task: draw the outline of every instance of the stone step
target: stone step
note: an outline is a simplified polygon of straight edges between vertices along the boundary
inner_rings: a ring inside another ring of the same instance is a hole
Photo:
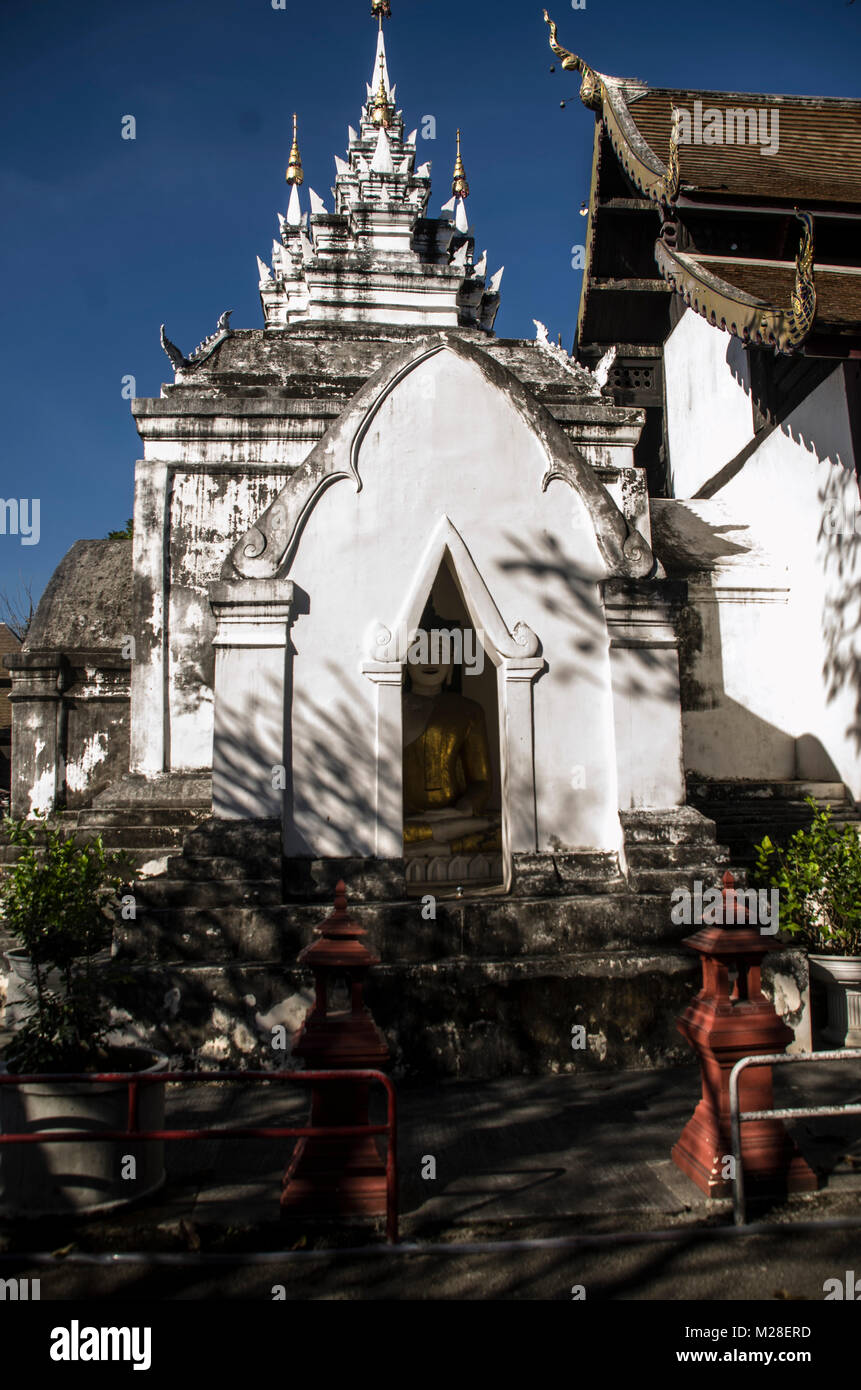
[[[690,929],[672,922],[668,892],[621,896],[602,894],[552,899],[486,898],[437,902],[435,919],[424,917],[421,901],[352,904],[374,950],[385,961],[423,961],[461,955],[470,957],[555,954],[565,950],[601,949],[612,950],[658,943],[676,944]],[[139,908],[136,919],[116,924],[113,946],[120,960],[183,960],[203,963],[241,959],[293,964],[301,949],[311,941],[322,915],[317,906],[254,905],[203,908],[196,907]]]
[[[689,778],[687,784],[688,796],[696,800],[714,802],[724,801],[737,802],[741,800],[765,802],[787,799],[802,802],[808,795],[819,801],[836,802],[852,801],[843,782],[792,780],[761,781],[757,780],[710,780]]]
[[[705,853],[703,844],[691,844],[686,842],[677,845],[648,843],[644,844],[636,843],[626,845],[626,857],[629,870],[636,870],[654,867],[672,869],[675,865],[684,870],[710,866],[715,870],[720,866],[726,866],[728,858],[725,844],[712,844]]]
[[[173,827],[161,825],[137,825],[100,828],[90,826],[71,832],[77,844],[82,845],[94,839],[96,835],[100,836],[106,849],[113,852],[129,849],[139,850],[144,848],[175,849],[180,853],[186,832],[183,827]]]
[[[217,820],[210,816],[187,833],[185,844],[187,853],[194,857],[232,858],[248,854],[267,855],[280,859],[282,843],[282,829],[279,821],[273,820],[249,823]]]
[[[693,844],[713,847],[715,843],[715,823],[693,806],[684,806],[671,812],[642,810],[620,812],[620,820],[623,828],[627,854],[632,846],[642,844],[667,845]]]
[[[179,908],[196,908],[203,909],[252,905],[283,907],[283,893],[280,879],[268,878],[192,879],[170,876],[173,866],[169,866],[167,875],[149,879],[144,883],[135,886],[135,895],[139,906],[155,910]]]
[[[241,858],[221,856],[204,856],[190,855],[185,851],[171,861],[170,872],[172,878],[189,882],[205,882],[211,880],[228,880],[232,881],[269,879],[280,883],[281,864],[280,858],[269,855],[251,855]]]
[[[738,857],[716,864],[713,860],[697,865],[670,867],[666,868],[648,867],[631,871],[629,877],[631,890],[637,895],[663,893],[668,895],[678,889],[685,888],[692,890],[695,881],[699,881],[706,887],[719,887],[722,875],[729,867],[739,888],[746,883],[746,864],[740,863]]]
[[[94,807],[82,809],[76,813],[65,813],[76,817],[77,828],[99,830],[103,833],[112,828],[145,827],[166,827],[174,829],[181,827],[195,827],[207,814],[198,809],[156,805],[125,808]]]

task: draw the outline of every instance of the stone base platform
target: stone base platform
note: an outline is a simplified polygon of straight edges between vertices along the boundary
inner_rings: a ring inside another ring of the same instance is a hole
[[[389,1044],[396,1074],[426,1077],[472,1077],[673,1065],[690,1057],[674,1023],[699,985],[698,960],[679,943],[693,928],[671,923],[670,892],[697,880],[716,885],[726,865],[711,822],[689,807],[668,813],[642,812],[625,814],[625,857],[592,852],[515,856],[512,891],[424,901],[407,895],[404,860],[282,860],[279,823],[207,820],[186,826],[163,871],[135,881],[136,917],[116,924],[114,1018],[119,1035],[157,1046],[180,1063],[209,1066],[290,1067],[289,1043],[311,1002],[311,977],[294,963],[329,909],[339,877],[347,882],[350,905],[382,960],[369,977],[366,997]],[[781,979],[798,980],[797,996],[804,993],[796,952],[780,953]],[[104,809],[112,841],[123,840],[117,805]],[[140,807],[129,809],[130,834],[139,835]],[[95,807],[86,828],[95,830]]]

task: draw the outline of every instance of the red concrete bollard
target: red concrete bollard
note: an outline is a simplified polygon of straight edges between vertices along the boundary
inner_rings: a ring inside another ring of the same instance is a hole
[[[673,1160],[709,1197],[729,1195],[733,1187],[725,1159],[731,1154],[729,1078],[733,1065],[743,1057],[758,1054],[782,1054],[792,1037],[792,1030],[779,1019],[770,1001],[761,992],[762,958],[776,946],[747,924],[747,911],[737,904],[732,873],[723,875],[723,925],[707,926],[682,942],[699,953],[702,963],[702,989],[678,1020],[679,1030],[699,1057],[702,1076],[702,1098],[671,1152]],[[819,1182],[779,1120],[746,1121],[741,1127],[741,1151],[746,1186],[752,1194],[769,1195],[816,1190]],[[765,1065],[743,1070],[739,1083],[739,1110],[766,1110],[773,1105],[772,1067]],[[730,985],[730,970],[734,967],[737,975]]]
[[[345,883],[341,881],[336,886],[335,911],[317,927],[318,938],[300,953],[298,960],[309,965],[314,974],[316,999],[297,1034],[293,1050],[309,1070],[380,1069],[390,1060],[387,1045],[363,1001],[364,980],[370,968],[380,961],[360,942],[365,930],[347,913]],[[321,1136],[299,1139],[284,1177],[281,1201],[282,1216],[376,1215],[386,1211],[386,1169],[371,1134],[352,1137]],[[334,1126],[368,1125],[369,1082],[346,1083],[312,1083],[311,1125]],[[330,1008],[330,981],[345,976],[351,988],[348,1008]]]

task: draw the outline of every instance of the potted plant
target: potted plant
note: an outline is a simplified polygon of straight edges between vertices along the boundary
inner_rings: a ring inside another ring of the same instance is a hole
[[[5,1071],[26,1075],[165,1070],[167,1060],[146,1049],[112,1046],[108,1006],[101,987],[111,940],[113,915],[127,874],[123,857],[107,854],[100,836],[80,845],[49,820],[15,821],[6,817],[4,823],[9,841],[22,851],[16,862],[4,871],[0,892],[5,925],[19,943],[17,969],[25,980],[19,1000],[17,1026],[5,1050]],[[100,1212],[153,1191],[164,1182],[163,1143],[68,1141],[37,1145],[0,1145],[0,1211],[22,1215]],[[128,1117],[128,1089],[124,1084],[50,1081],[0,1086],[0,1133],[64,1129],[123,1129]],[[148,1085],[139,1089],[139,1128],[163,1128],[164,1087]]]
[[[823,1036],[837,1046],[861,1047],[861,842],[857,826],[834,827],[830,808],[820,809],[813,798],[806,798],[814,813],[810,827],[796,831],[785,848],[776,847],[767,835],[757,847],[755,883],[779,889],[780,926],[807,947],[812,977],[825,985],[828,1002],[828,1017]]]

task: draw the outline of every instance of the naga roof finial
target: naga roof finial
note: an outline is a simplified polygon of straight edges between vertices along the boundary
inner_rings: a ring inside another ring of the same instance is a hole
[[[297,116],[294,112],[293,119],[293,139],[286,175],[286,182],[291,185],[301,185],[304,181],[304,175],[298,143],[297,130]]]
[[[454,197],[468,198],[469,194],[469,187],[461,155],[461,130],[457,129],[457,151],[453,174],[452,191]]]
[[[545,8],[544,18],[550,29],[549,44],[553,52],[560,61],[564,70],[572,70],[581,72],[581,82],[580,97],[583,104],[594,109],[600,109],[602,102],[602,83],[599,75],[581,58],[562,47],[557,40],[557,27]]]

